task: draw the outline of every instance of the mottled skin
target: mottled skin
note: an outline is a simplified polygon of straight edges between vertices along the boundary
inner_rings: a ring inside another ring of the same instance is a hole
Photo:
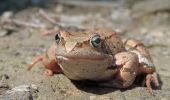
[[[156,85],[158,85],[157,78],[152,75],[155,74],[155,68],[150,57],[150,55],[142,43],[136,40],[127,40],[123,43],[121,39],[114,31],[105,29],[99,29],[101,30],[87,31],[74,33],[70,33],[65,31],[61,31],[57,33],[55,38],[56,42],[48,49],[46,53],[41,56],[37,57],[29,66],[29,71],[38,61],[42,60],[46,68],[45,75],[53,75],[53,73],[64,73],[69,79],[76,80],[82,80],[105,81],[110,81],[104,85],[110,84],[114,87],[121,88],[126,88],[133,84],[134,80],[135,80],[136,76],[143,74],[147,74],[146,80],[146,84],[149,91],[153,94],[150,83],[153,79]]]

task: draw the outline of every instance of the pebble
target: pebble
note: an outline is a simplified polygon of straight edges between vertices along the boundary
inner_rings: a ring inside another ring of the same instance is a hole
[[[15,87],[10,90],[7,90],[4,94],[0,95],[0,100],[30,100],[31,98],[31,100],[35,97],[32,96],[36,96],[33,94],[38,92],[38,87],[36,85],[32,84],[33,85],[20,85]]]
[[[0,37],[4,37],[4,36],[8,35],[8,31],[3,29],[1,30],[0,28]]]

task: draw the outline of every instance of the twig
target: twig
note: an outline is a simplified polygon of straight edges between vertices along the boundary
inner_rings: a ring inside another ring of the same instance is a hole
[[[45,26],[43,25],[33,23],[29,23],[27,22],[14,19],[7,19],[9,20],[5,20],[4,23],[12,23],[19,26],[22,26],[36,28],[45,28]]]
[[[60,28],[61,27],[56,20],[55,20],[49,16],[48,15],[45,11],[41,9],[39,12],[41,16],[52,24],[55,25]]]

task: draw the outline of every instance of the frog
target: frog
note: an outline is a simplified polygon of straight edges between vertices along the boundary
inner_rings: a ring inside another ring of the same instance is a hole
[[[127,88],[131,86],[135,80],[137,76],[139,76],[142,74],[146,74],[146,85],[149,92],[153,95],[153,91],[151,85],[152,80],[158,87],[158,82],[156,74],[156,71],[148,51],[143,44],[143,43],[133,39],[124,41],[121,38],[116,32],[110,29],[95,29],[93,30],[88,30],[77,32],[70,32],[63,30],[58,31],[55,36],[55,41],[47,51],[43,54],[35,58],[29,65],[28,70],[30,70],[37,62],[42,61],[45,67],[44,75],[51,76],[54,74],[63,74],[69,78],[69,79],[78,81],[87,80],[96,81],[100,83],[102,81],[106,81],[101,85],[107,86],[109,85],[113,87],[120,88]]]

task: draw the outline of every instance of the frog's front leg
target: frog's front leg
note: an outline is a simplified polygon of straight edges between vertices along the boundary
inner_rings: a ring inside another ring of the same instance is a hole
[[[138,62],[138,58],[136,54],[129,52],[120,52],[122,53],[117,53],[115,56],[115,64],[117,67],[119,71],[118,71],[117,75],[114,76],[112,80],[106,83],[104,83],[100,84],[100,85],[112,87],[119,88],[126,88],[133,84],[134,81],[136,77],[138,69],[139,64]]]
[[[116,54],[115,57],[116,62],[115,62],[119,69],[120,69],[118,75],[116,76],[116,80],[120,83],[121,83],[119,88],[126,88],[133,84],[134,81],[137,75],[137,72],[139,67],[138,58],[136,54],[129,52],[123,52]]]
[[[52,76],[54,74],[62,73],[62,71],[57,62],[53,59],[49,59],[46,54],[39,56],[34,59],[31,63],[30,65],[29,63],[28,70],[31,70],[34,65],[40,61],[42,61],[44,66],[45,66],[46,70],[45,68],[44,75],[48,76]]]
[[[52,76],[54,74],[62,73],[63,72],[59,65],[58,64],[56,59],[55,58],[55,51],[56,45],[53,44],[44,54],[37,57],[30,63],[32,64],[29,64],[28,69],[28,70],[32,70],[31,69],[34,65],[40,61],[42,61],[44,66],[45,66],[46,70],[45,68],[44,74],[48,76]]]

